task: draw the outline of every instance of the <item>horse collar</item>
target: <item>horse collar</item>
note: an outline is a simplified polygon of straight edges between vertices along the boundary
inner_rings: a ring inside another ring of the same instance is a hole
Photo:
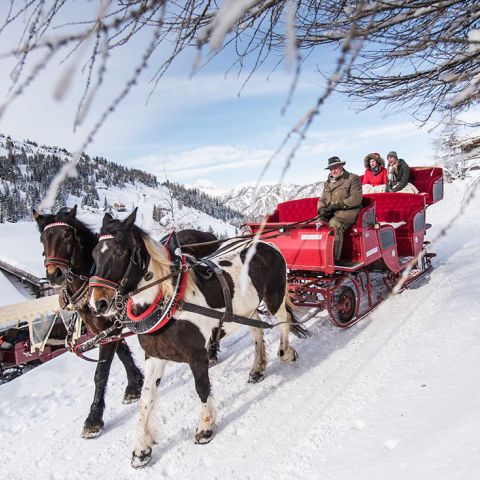
[[[152,304],[141,314],[137,316],[132,313],[132,298],[128,299],[126,308],[122,322],[126,327],[136,334],[144,334],[156,332],[165,327],[170,323],[174,316],[185,295],[188,277],[188,273],[184,267],[187,265],[185,256],[182,256],[179,262],[181,266],[174,287],[174,292],[171,298],[164,298],[161,291],[157,296]]]

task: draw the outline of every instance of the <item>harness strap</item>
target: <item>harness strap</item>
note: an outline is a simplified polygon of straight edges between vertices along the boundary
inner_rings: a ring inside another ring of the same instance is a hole
[[[69,345],[67,348],[78,356],[85,360],[92,362],[101,363],[106,360],[96,360],[85,356],[84,353],[94,348],[98,345],[118,341],[133,334],[133,332],[128,332],[122,333],[121,331],[123,326],[121,321],[116,320],[112,325],[98,334],[94,337],[80,344],[74,345]],[[117,330],[118,335],[110,336],[110,335]]]
[[[51,265],[58,265],[67,267],[71,264],[70,260],[67,260],[60,257],[46,257],[44,261],[44,266],[47,267]]]
[[[197,305],[186,302],[182,302],[179,306],[179,310],[188,311],[194,313],[221,320],[225,314],[224,312],[219,312],[210,308]],[[270,329],[276,326],[263,321],[241,316],[234,314],[232,314],[224,321],[237,323],[257,328]]]
[[[164,281],[179,275],[182,272],[186,272],[188,269],[188,265],[184,265],[182,264],[181,268],[176,269],[174,270],[169,274],[153,282],[151,282],[142,287],[136,289],[128,293],[128,297],[132,297],[143,291],[152,287],[159,284],[163,283]]]
[[[225,303],[225,311],[222,316],[219,323],[217,332],[216,334],[215,343],[218,344],[220,340],[221,334],[221,330],[224,322],[231,322],[232,320],[233,311],[232,300],[230,290],[222,269],[220,268],[210,260],[205,260],[205,264],[214,272],[218,279],[221,286],[224,299]]]

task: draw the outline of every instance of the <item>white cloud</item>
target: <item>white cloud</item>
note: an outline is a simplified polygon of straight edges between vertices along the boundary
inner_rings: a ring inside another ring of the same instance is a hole
[[[256,149],[243,146],[225,145],[208,145],[201,147],[184,151],[175,154],[163,155],[150,155],[137,158],[130,161],[129,165],[134,167],[143,168],[150,172],[155,174],[162,178],[166,174],[169,179],[187,179],[215,172],[226,170],[243,169],[246,167],[254,167],[263,166],[274,152],[266,149]]]

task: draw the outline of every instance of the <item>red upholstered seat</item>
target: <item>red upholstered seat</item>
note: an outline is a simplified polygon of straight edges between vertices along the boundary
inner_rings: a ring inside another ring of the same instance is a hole
[[[318,197],[312,197],[284,202],[279,204],[273,215],[268,218],[268,222],[282,223],[285,222],[297,222],[307,220],[317,216],[317,209]]]
[[[443,172],[442,168],[436,167],[410,167],[410,182],[416,186],[420,193],[426,193],[426,203],[429,204],[435,203],[443,198]]]
[[[368,198],[375,201],[376,211],[376,217],[379,222],[398,222],[405,221],[407,224],[411,217],[419,211],[425,208],[425,196],[416,194],[392,193],[379,193],[375,194],[368,194],[363,197]]]
[[[405,222],[403,226],[395,230],[399,256],[413,256],[417,254],[423,243],[425,228],[425,219],[426,195],[399,193],[378,193],[376,194],[367,194],[363,198],[369,198],[375,201],[376,216],[378,222],[386,222],[390,223]]]

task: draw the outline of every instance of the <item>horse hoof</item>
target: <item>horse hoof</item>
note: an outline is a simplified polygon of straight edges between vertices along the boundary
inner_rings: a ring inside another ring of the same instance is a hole
[[[150,447],[145,450],[141,450],[139,455],[138,456],[134,450],[132,453],[131,466],[134,468],[141,468],[145,466],[150,462],[152,457],[151,455],[152,451]]]
[[[215,366],[218,362],[218,361],[217,357],[209,357],[208,362],[208,364],[209,368]]]
[[[295,362],[298,358],[298,354],[295,349],[291,348],[287,351],[281,350],[279,350],[278,355],[281,361],[286,362]]]
[[[122,401],[123,404],[130,404],[135,402],[139,400],[141,396],[141,392],[137,391],[129,391],[128,388],[125,392],[124,397]]]
[[[208,429],[210,430],[203,430],[200,432],[197,430],[195,434],[194,440],[195,444],[205,444],[209,443],[212,439],[214,434],[214,430],[212,429]]]
[[[103,427],[103,422],[100,423],[95,425],[84,425],[81,435],[82,438],[86,439],[90,439],[95,438],[99,436]]]
[[[265,374],[260,372],[250,372],[249,376],[248,383],[258,383],[264,380],[265,376]]]

